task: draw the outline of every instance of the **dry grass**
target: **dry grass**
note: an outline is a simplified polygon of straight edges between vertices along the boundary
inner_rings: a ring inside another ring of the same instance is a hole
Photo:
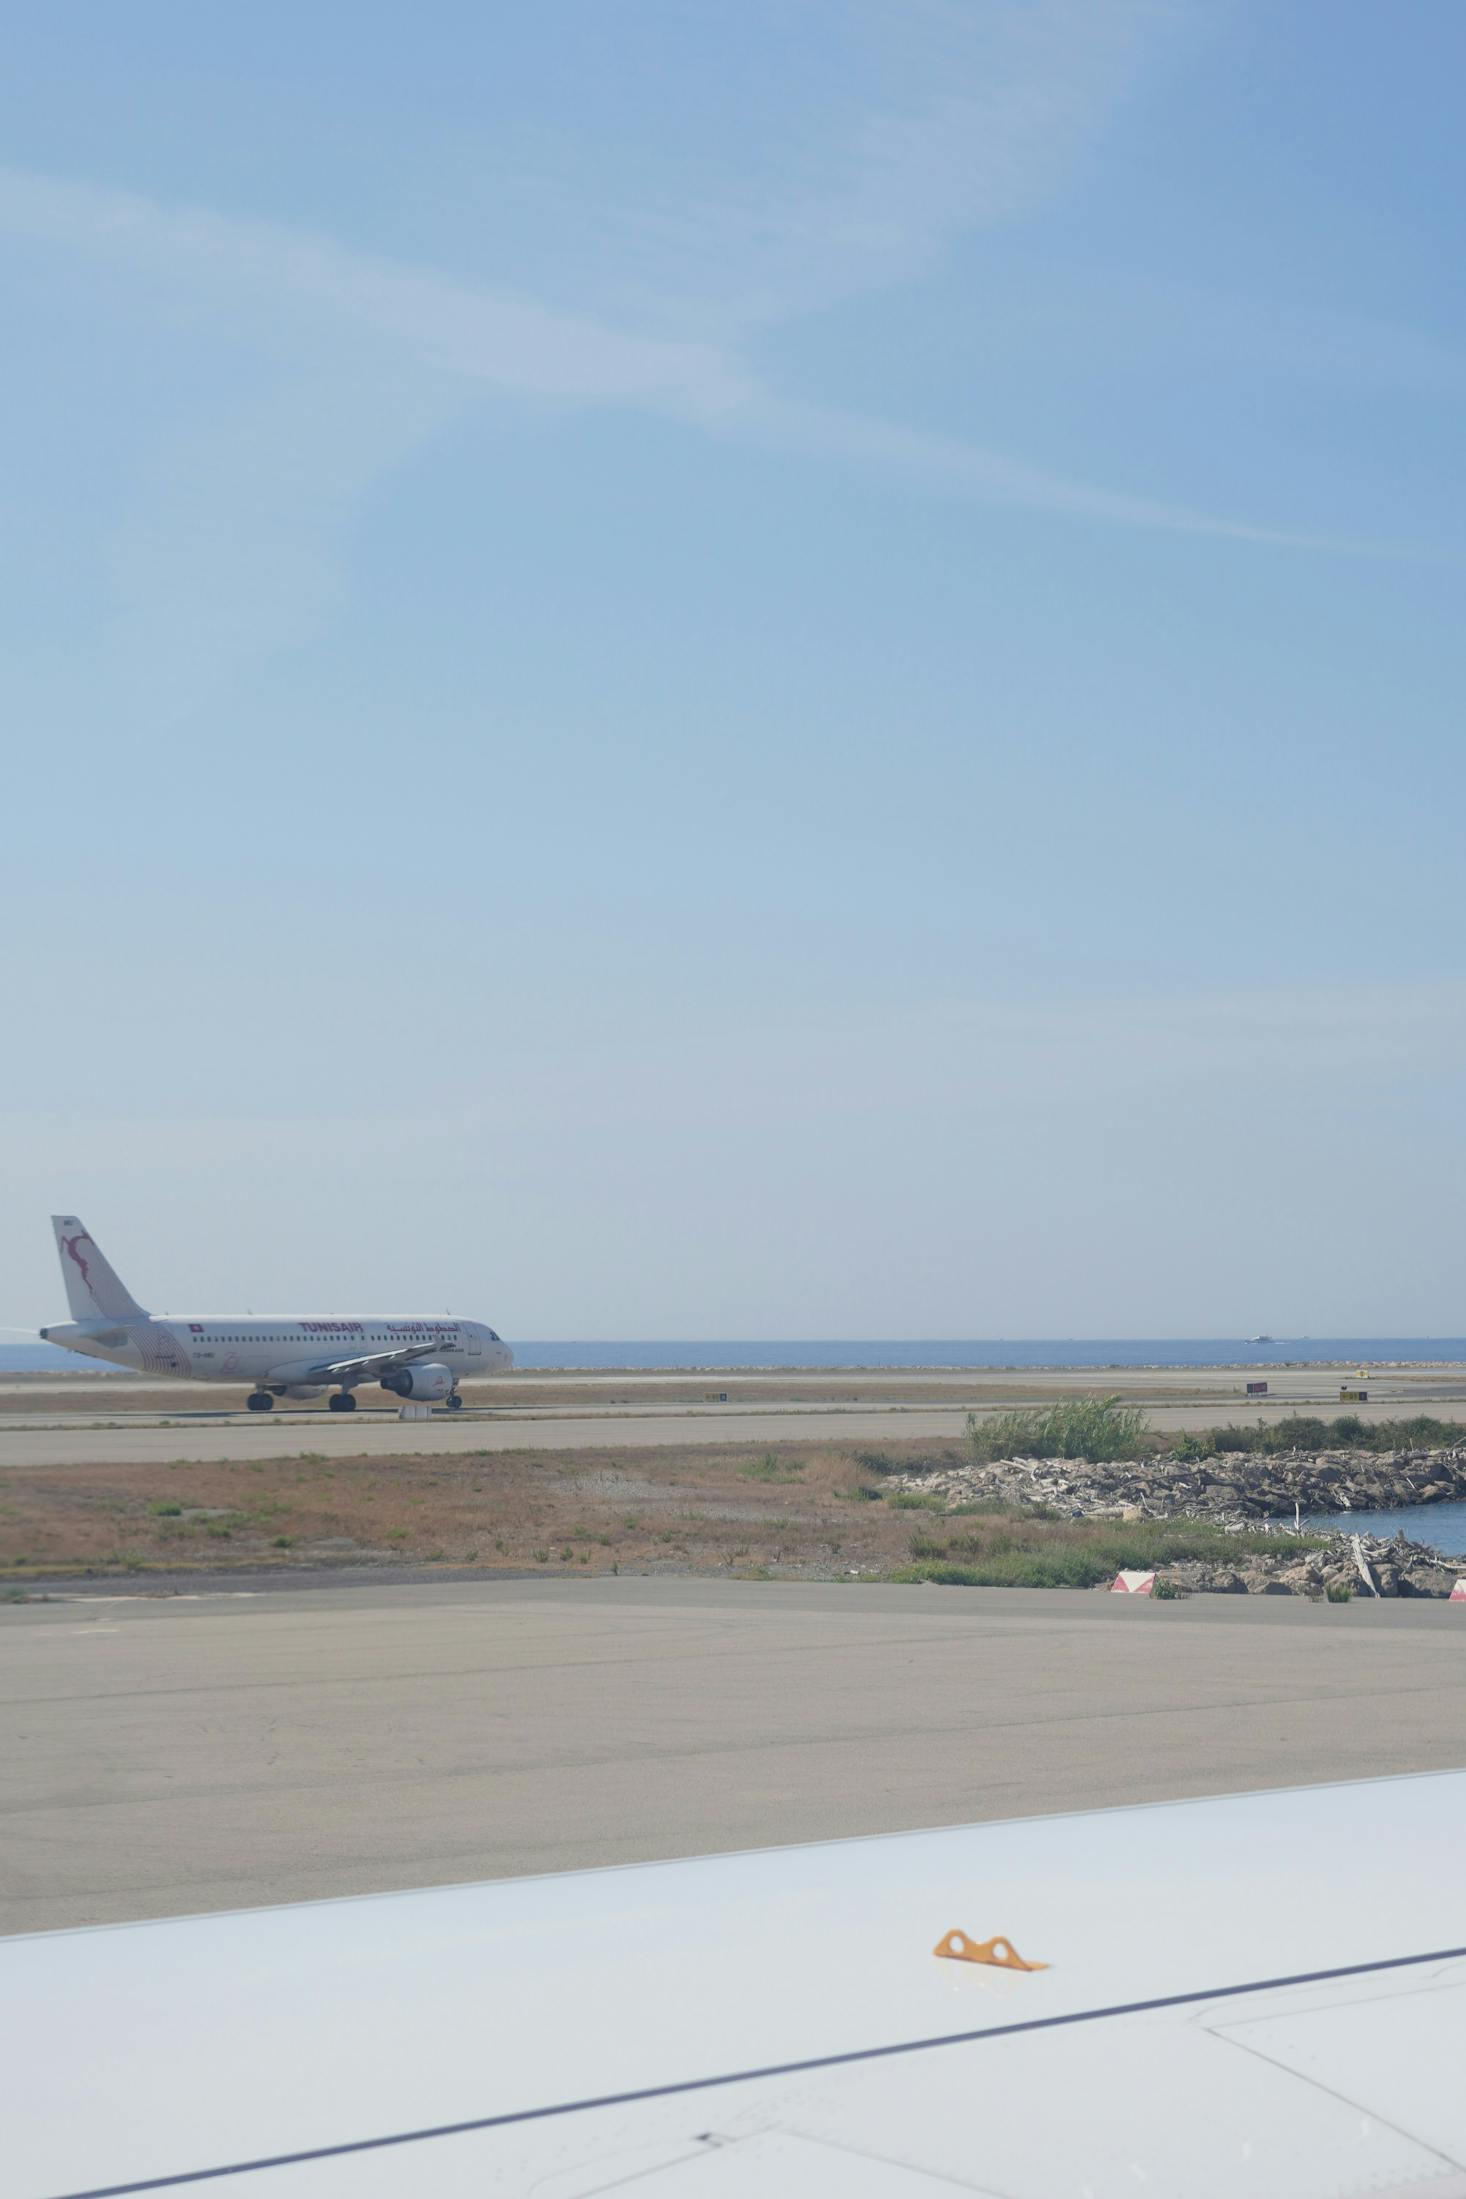
[[[0,1484],[0,1577],[13,1581],[90,1572],[181,1572],[436,1564],[516,1571],[748,1573],[808,1577],[878,1576],[909,1561],[914,1516],[879,1501],[884,1486],[845,1446],[798,1444],[751,1449],[745,1446],[502,1452],[342,1458],[305,1450],[291,1457],[209,1463],[53,1465],[10,1469]],[[911,1464],[957,1462],[961,1447],[904,1446]]]

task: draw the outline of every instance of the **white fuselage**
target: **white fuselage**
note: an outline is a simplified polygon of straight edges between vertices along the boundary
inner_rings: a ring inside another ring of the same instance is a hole
[[[152,1317],[56,1324],[39,1332],[46,1340],[75,1352],[147,1373],[204,1381],[253,1382],[298,1387],[326,1387],[333,1377],[316,1372],[331,1363],[397,1351],[425,1351],[456,1378],[496,1374],[513,1365],[513,1354],[493,1329],[480,1322],[444,1318],[419,1320],[388,1317],[313,1320],[224,1316],[195,1320]]]

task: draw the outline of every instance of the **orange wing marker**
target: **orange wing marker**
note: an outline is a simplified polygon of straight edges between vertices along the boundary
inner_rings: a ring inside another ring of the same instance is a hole
[[[1000,1936],[981,1943],[972,1940],[959,1929],[944,1935],[933,1950],[935,1956],[1025,1972],[1042,1971],[1050,1966],[1045,1963],[1024,1960],[1008,1940]]]

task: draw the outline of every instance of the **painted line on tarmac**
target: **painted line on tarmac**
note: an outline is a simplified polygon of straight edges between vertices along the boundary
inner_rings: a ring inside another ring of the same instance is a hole
[[[93,1595],[70,1595],[63,1593],[48,1593],[45,1600],[54,1604],[76,1605],[131,1604],[149,1600],[176,1602],[219,1599],[252,1600],[262,1595],[264,1591],[232,1591],[223,1589],[203,1591],[139,1590],[130,1593]]]

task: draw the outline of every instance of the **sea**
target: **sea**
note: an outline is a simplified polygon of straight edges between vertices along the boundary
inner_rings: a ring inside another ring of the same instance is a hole
[[[942,1369],[1182,1368],[1296,1366],[1337,1364],[1379,1366],[1466,1361],[1466,1337],[1428,1338],[1037,1339],[521,1340],[508,1338],[520,1368],[569,1370],[865,1368]],[[38,1341],[0,1346],[0,1372],[77,1370],[76,1356]],[[93,1375],[109,1371],[98,1361],[86,1370]]]
[[[1447,1500],[1426,1505],[1373,1511],[1355,1510],[1334,1514],[1305,1516],[1301,1524],[1307,1529],[1324,1529],[1389,1538],[1402,1531],[1411,1541],[1427,1543],[1447,1557],[1466,1557],[1466,1500]]]

